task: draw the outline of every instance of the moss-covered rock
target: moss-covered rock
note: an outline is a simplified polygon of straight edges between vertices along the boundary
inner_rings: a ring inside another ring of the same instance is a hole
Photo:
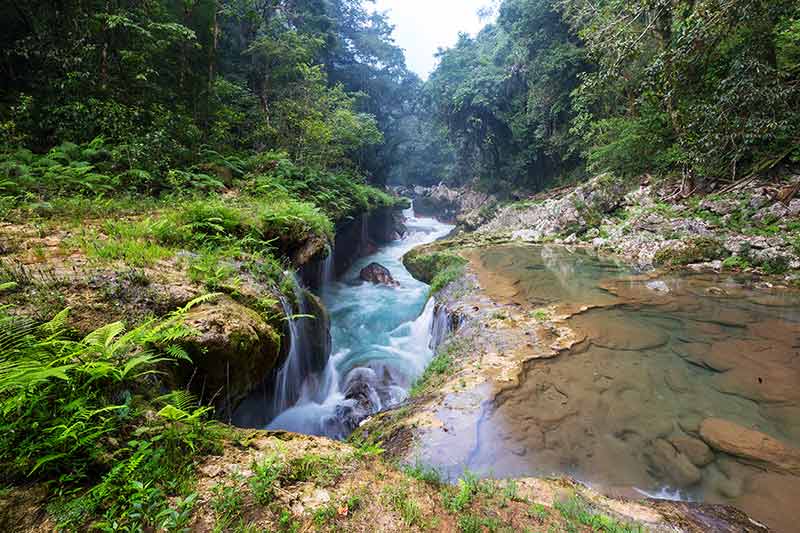
[[[281,352],[281,336],[258,312],[237,303],[227,296],[194,308],[187,315],[186,324],[197,332],[185,345],[194,364],[188,377],[190,387],[207,401],[211,400],[220,413],[230,412],[254,389],[258,386],[279,361]]]
[[[728,254],[720,241],[712,238],[701,237],[687,241],[676,246],[669,246],[658,251],[655,255],[653,264],[667,266],[683,266],[691,264],[717,260],[726,257]]]
[[[462,267],[467,263],[466,259],[454,253],[445,251],[432,251],[427,247],[421,247],[410,251],[403,258],[403,263],[406,268],[412,275],[416,279],[425,283],[432,284],[435,278],[446,271]]]

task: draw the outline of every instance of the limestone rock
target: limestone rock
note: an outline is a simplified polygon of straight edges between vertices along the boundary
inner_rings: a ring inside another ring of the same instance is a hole
[[[683,435],[670,437],[669,441],[678,451],[682,453],[695,465],[699,467],[703,467],[713,462],[715,457],[713,452],[706,443],[699,439]]]
[[[753,216],[753,220],[762,223],[770,223],[781,219],[789,215],[789,210],[786,206],[779,202],[778,202],[760,210]]]
[[[700,428],[700,436],[710,447],[737,457],[767,464],[781,471],[796,475],[800,474],[800,449],[791,447],[780,441],[764,433],[744,427],[727,420],[716,418],[708,418],[703,421]]]
[[[215,301],[206,303],[190,310],[185,323],[197,333],[185,343],[197,373],[192,379],[192,387],[205,392],[206,400],[218,392],[216,403],[218,410],[227,407],[232,409],[253,390],[276,365],[280,356],[280,337],[261,315],[224,295]]]
[[[671,480],[675,487],[680,488],[689,487],[698,483],[702,477],[700,470],[682,453],[677,450],[669,441],[662,439],[657,439],[646,449],[645,454],[653,469],[662,476]]]
[[[736,200],[729,198],[715,200],[709,199],[704,199],[700,204],[700,208],[705,209],[719,215],[726,215],[738,210],[739,206]]]
[[[390,271],[385,267],[377,263],[371,263],[360,271],[359,275],[360,279],[374,284],[379,284],[397,288],[400,284],[393,278]]]

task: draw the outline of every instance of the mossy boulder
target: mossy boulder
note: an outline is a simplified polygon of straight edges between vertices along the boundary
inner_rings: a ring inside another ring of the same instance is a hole
[[[228,296],[222,296],[215,301],[209,302],[192,309],[187,315],[186,323],[196,334],[185,343],[193,363],[193,367],[186,377],[192,390],[201,396],[203,401],[211,401],[220,414],[230,413],[244,398],[262,382],[264,378],[277,364],[281,355],[281,335],[259,313],[236,302]]]
[[[412,250],[403,256],[403,263],[406,268],[412,275],[416,279],[425,283],[431,284],[438,275],[448,270],[463,267],[467,261],[462,257],[454,253],[445,251],[430,251],[430,247],[420,247]]]
[[[725,258],[728,254],[720,241],[713,238],[702,237],[689,240],[674,246],[667,247],[660,250],[654,255],[654,264],[666,266],[682,266],[716,260]]]

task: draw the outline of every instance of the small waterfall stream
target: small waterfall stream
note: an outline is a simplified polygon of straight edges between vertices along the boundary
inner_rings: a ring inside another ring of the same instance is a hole
[[[324,293],[327,287],[330,287],[333,282],[335,282],[336,275],[335,270],[335,246],[329,246],[327,255],[322,263],[321,280],[320,292]]]
[[[279,414],[268,425],[268,429],[282,429],[302,433],[344,438],[367,416],[404,400],[411,385],[423,372],[433,355],[432,331],[435,302],[428,298],[429,287],[414,279],[403,267],[401,258],[411,248],[444,237],[453,227],[431,219],[417,218],[410,209],[406,214],[408,218],[408,232],[404,238],[384,246],[376,253],[358,260],[338,282],[333,279],[333,252],[325,261],[320,292],[324,303],[330,311],[332,351],[322,374],[303,372],[302,362],[309,357],[308,346],[301,337],[292,346],[286,362],[277,375],[274,406]],[[377,262],[388,268],[400,284],[398,288],[375,285],[358,280],[360,269],[372,262]],[[299,323],[292,320],[289,325],[290,335],[303,336]]]
[[[309,362],[307,356],[310,352],[310,336],[306,330],[305,326],[308,321],[309,310],[306,298],[297,279],[293,278],[293,289],[296,309],[286,297],[280,299],[284,314],[287,318],[287,327],[289,334],[289,353],[284,363],[277,372],[274,383],[275,388],[272,405],[272,413],[279,413],[291,406],[300,398],[301,390],[305,377],[309,375]]]

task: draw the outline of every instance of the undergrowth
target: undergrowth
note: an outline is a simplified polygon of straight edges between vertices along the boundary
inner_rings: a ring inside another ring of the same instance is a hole
[[[0,423],[0,462],[2,483],[48,481],[52,497],[47,508],[63,530],[95,529],[109,531],[155,528],[176,532],[184,527],[196,498],[193,494],[194,459],[219,448],[222,429],[207,419],[209,408],[200,406],[185,390],[161,394],[161,369],[187,357],[179,342],[192,333],[183,323],[183,316],[199,299],[162,320],[150,320],[128,331],[121,322],[105,325],[80,340],[72,340],[65,329],[67,311],[42,324],[14,317],[8,308],[0,308],[0,410],[4,414]]]

